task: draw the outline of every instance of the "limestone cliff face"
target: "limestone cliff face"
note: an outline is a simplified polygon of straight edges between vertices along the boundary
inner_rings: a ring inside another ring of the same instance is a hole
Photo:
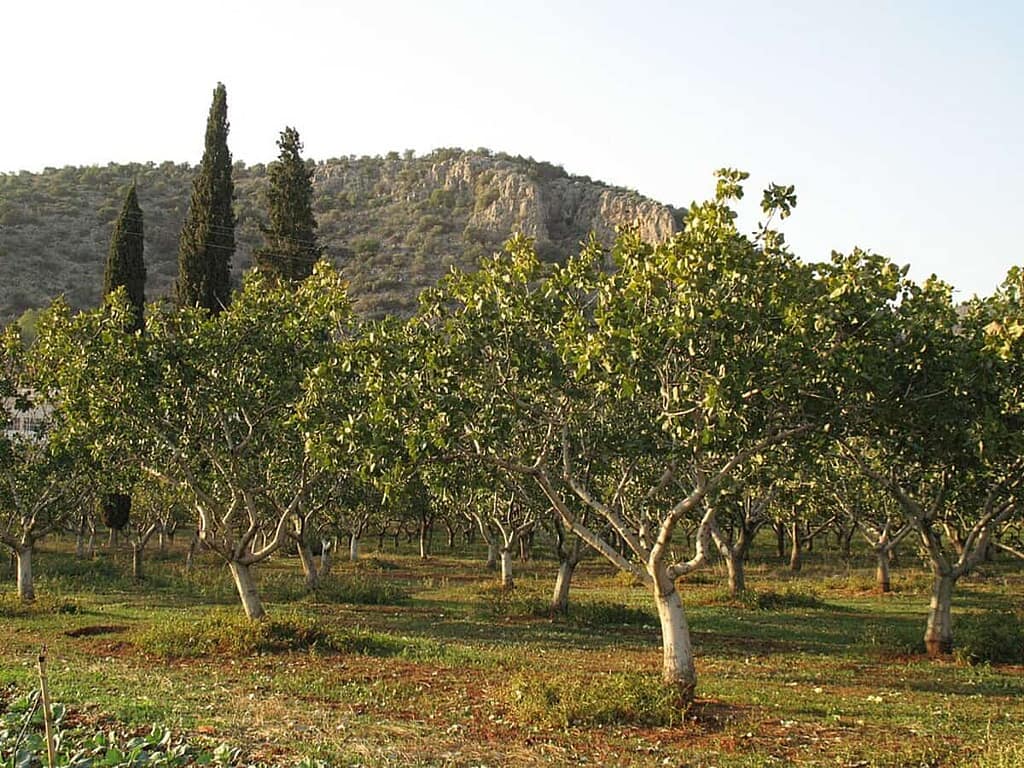
[[[314,164],[314,191],[320,243],[347,276],[357,309],[367,314],[408,313],[415,307],[418,292],[434,283],[454,265],[469,270],[516,232],[532,237],[542,258],[559,261],[577,250],[592,231],[609,245],[618,226],[638,226],[643,238],[660,243],[676,231],[679,215],[674,209],[630,191],[569,174],[549,163],[482,150],[441,149],[421,157],[392,153],[384,157],[339,158]],[[99,301],[103,265],[113,221],[123,196],[122,186],[135,178],[146,222],[147,297],[158,298],[171,292],[176,270],[177,237],[187,208],[193,168],[185,165],[147,163],[99,168],[48,169],[43,174],[0,175],[0,252],[7,267],[7,284],[0,284],[0,317],[10,319],[29,307],[40,306],[62,291],[75,307],[95,306]],[[265,220],[266,167],[234,165],[238,249],[232,266],[237,280],[250,265],[250,255],[260,243],[259,224]]]
[[[349,276],[358,307],[373,314],[383,311],[405,311],[412,305],[405,299],[438,279],[453,264],[470,270],[480,257],[494,251],[515,232],[534,238],[539,253],[547,259],[565,259],[593,232],[606,244],[611,244],[617,227],[636,226],[645,239],[660,243],[677,231],[678,213],[671,208],[628,190],[613,188],[584,177],[573,177],[551,164],[482,151],[439,150],[423,158],[334,159],[317,165],[314,184],[323,198],[348,200],[359,213],[358,218],[333,213],[321,217],[321,231],[326,243],[345,255],[339,259]],[[333,227],[336,217],[346,221],[336,231]]]

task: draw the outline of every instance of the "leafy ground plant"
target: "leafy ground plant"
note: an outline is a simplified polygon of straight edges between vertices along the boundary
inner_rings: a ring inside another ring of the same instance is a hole
[[[67,709],[61,704],[54,704],[52,708],[55,730],[54,738],[57,766],[64,768],[127,768],[137,766],[149,766],[153,768],[175,768],[188,765],[234,765],[240,757],[239,751],[226,745],[210,750],[200,749],[173,735],[169,729],[154,724],[148,734],[136,735],[116,730],[99,730],[92,732],[86,729],[65,727]],[[47,750],[42,711],[37,691],[9,703],[0,717],[0,752],[13,768],[33,768],[44,765]]]

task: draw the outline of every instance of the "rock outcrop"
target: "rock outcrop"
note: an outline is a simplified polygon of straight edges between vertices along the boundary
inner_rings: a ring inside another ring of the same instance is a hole
[[[572,175],[549,163],[480,150],[441,149],[422,157],[392,153],[384,157],[340,158],[316,163],[314,171],[315,204],[322,246],[348,277],[357,309],[371,315],[411,312],[419,291],[435,282],[453,265],[469,269],[517,231],[531,236],[543,258],[559,261],[576,250],[591,232],[610,244],[617,226],[636,225],[645,239],[661,242],[675,232],[682,218],[679,211],[630,191]],[[150,164],[48,170],[41,174],[0,175],[0,257],[6,279],[0,282],[0,317],[7,321],[30,307],[43,305],[58,292],[64,292],[74,306],[90,306],[99,302],[102,267],[121,186],[135,178],[146,221],[147,296],[154,298],[171,293],[176,266],[176,239],[186,209],[193,170],[186,165]],[[259,224],[264,216],[265,167],[235,165],[238,252],[233,266],[238,277],[250,264],[250,253],[260,243]]]

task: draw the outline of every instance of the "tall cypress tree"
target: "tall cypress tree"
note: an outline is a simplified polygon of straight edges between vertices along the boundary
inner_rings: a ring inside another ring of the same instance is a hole
[[[267,193],[269,220],[269,226],[263,227],[264,246],[255,253],[254,260],[258,269],[282,281],[299,282],[311,274],[315,263],[322,253],[316,238],[317,223],[312,210],[312,171],[301,158],[302,146],[297,129],[286,127],[278,139],[279,159],[268,168],[269,188]]]
[[[105,265],[103,291],[104,297],[120,286],[124,286],[133,311],[133,320],[129,329],[135,331],[142,330],[144,323],[145,290],[146,272],[143,255],[144,245],[143,239],[144,231],[143,214],[138,202],[135,183],[128,189],[119,218],[115,224]]]
[[[232,159],[227,144],[228,130],[226,88],[219,82],[214,92],[206,129],[205,149],[198,173],[193,182],[189,211],[179,241],[179,272],[176,289],[178,306],[202,306],[217,314],[228,305],[230,298],[230,266],[235,247],[233,200]]]

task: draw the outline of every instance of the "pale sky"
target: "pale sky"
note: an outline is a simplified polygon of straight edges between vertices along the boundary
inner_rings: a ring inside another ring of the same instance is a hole
[[[992,292],[1013,264],[1024,264],[1018,231],[1024,172],[1024,3],[1012,1],[702,2],[525,0],[513,4],[470,0],[346,2],[226,0],[151,2],[2,0],[0,7],[0,172],[116,162],[199,161],[212,89],[221,80],[227,87],[233,156],[250,164],[274,159],[280,129],[296,126],[312,159],[458,146],[533,156],[681,207],[711,194],[714,169],[730,165],[750,172],[748,228],[756,224],[755,204],[767,182],[795,183],[800,204],[784,228],[795,252],[809,262],[858,245],[910,265],[918,280],[933,272],[958,287],[960,298]]]

